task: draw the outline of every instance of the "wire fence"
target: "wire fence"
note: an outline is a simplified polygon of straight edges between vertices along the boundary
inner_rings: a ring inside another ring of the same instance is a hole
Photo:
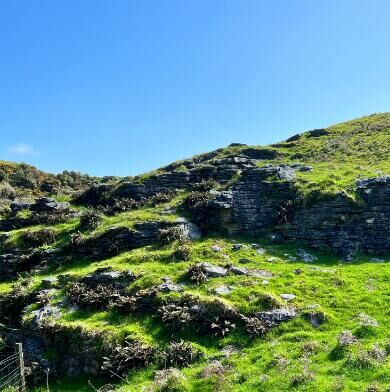
[[[22,343],[17,343],[15,349],[16,350],[11,351],[6,349],[0,352],[0,392],[26,392],[25,380],[24,375],[24,363],[22,347]]]

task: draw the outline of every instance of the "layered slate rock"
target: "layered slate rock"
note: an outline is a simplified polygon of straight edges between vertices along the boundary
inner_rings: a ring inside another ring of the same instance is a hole
[[[284,237],[289,240],[301,240],[317,248],[330,248],[348,257],[358,250],[373,254],[388,254],[390,250],[390,176],[380,178],[361,180],[357,182],[357,196],[360,202],[354,202],[344,194],[340,194],[331,199],[320,201],[295,212],[292,221],[282,229]]]

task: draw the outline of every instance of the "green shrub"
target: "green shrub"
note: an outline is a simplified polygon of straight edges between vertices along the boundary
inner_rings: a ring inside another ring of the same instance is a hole
[[[25,231],[21,237],[23,243],[29,246],[33,247],[33,246],[37,247],[54,243],[56,240],[56,233],[53,229],[47,228],[43,228],[45,229],[36,230],[32,231],[32,230]]]

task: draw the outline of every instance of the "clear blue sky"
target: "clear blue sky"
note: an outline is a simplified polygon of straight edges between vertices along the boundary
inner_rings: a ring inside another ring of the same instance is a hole
[[[88,0],[0,0],[0,159],[29,162],[51,172],[72,169],[99,175],[129,175],[147,171],[175,160],[237,142],[252,144],[267,144],[281,140],[299,131],[324,126],[374,112],[390,111],[390,1],[386,0],[267,0],[114,0],[110,1]]]

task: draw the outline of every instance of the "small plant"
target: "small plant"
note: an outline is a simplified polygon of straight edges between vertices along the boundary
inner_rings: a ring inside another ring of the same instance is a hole
[[[172,252],[172,255],[171,255],[174,260],[181,261],[186,261],[190,260],[191,256],[191,248],[189,244],[188,243],[184,243],[180,245]]]
[[[98,227],[102,220],[102,215],[98,211],[91,209],[87,209],[89,210],[84,211],[80,218],[80,230],[94,230]]]
[[[46,228],[42,229],[33,231],[29,230],[23,233],[22,237],[22,241],[27,245],[33,247],[33,246],[37,247],[39,246],[51,244],[55,242],[56,240],[56,234],[54,230],[49,228]]]
[[[343,331],[338,335],[338,345],[341,347],[346,347],[351,345],[357,342],[357,338],[355,337],[351,331],[347,330]]]
[[[101,369],[115,375],[125,376],[129,370],[145,367],[153,362],[154,355],[155,353],[153,347],[144,344],[138,340],[126,339],[122,345],[118,345],[110,348],[110,352],[108,356],[104,357],[104,361]]]
[[[72,303],[80,306],[85,307],[102,310],[106,309],[109,306],[113,296],[118,295],[118,292],[110,286],[100,285],[100,284],[93,288],[89,288],[85,283],[76,282],[69,287],[66,291],[69,299]]]
[[[359,313],[357,317],[358,322],[361,327],[375,328],[379,326],[378,322],[372,317],[364,313]]]
[[[197,209],[206,206],[208,202],[211,198],[212,197],[209,192],[201,191],[193,191],[182,201],[183,208],[190,210]]]
[[[190,267],[187,273],[189,277],[189,279],[198,285],[207,281],[207,274],[205,270],[203,264],[202,266],[201,262]]]
[[[162,244],[167,244],[171,243],[175,241],[183,241],[187,238],[186,237],[184,229],[182,225],[178,225],[169,227],[161,229],[160,229],[158,237]]]
[[[262,336],[268,332],[273,326],[273,325],[270,321],[266,320],[262,320],[256,317],[243,317],[243,320],[245,324],[245,327],[248,333],[252,336]]]
[[[199,351],[193,348],[191,343],[181,340],[177,342],[173,342],[169,344],[161,355],[161,358],[165,366],[169,366],[182,367],[187,366],[194,362],[200,355]]]
[[[70,245],[72,249],[74,249],[80,246],[85,242],[84,238],[80,232],[75,232],[70,235]]]
[[[189,324],[193,319],[193,317],[188,306],[179,304],[166,304],[168,305],[163,305],[157,310],[163,322],[173,330],[178,331],[182,330],[189,325]]]
[[[16,191],[15,190],[9,183],[3,182],[0,185],[0,199],[11,200],[13,200],[14,199],[16,195]]]
[[[149,203],[153,206],[160,204],[170,202],[168,201],[172,200],[175,195],[175,192],[173,191],[167,192],[169,191],[165,192],[158,193],[151,197],[148,201],[148,203]]]
[[[150,390],[152,392],[181,392],[186,390],[185,381],[186,380],[182,372],[177,369],[173,368],[168,368],[170,369],[159,370],[155,372],[154,382]]]

